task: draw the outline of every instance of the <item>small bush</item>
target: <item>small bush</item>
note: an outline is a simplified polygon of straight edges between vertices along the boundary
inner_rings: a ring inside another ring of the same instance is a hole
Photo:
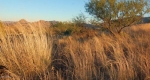
[[[74,33],[78,32],[82,29],[81,28],[76,26],[74,23],[68,22],[59,22],[56,24],[52,25],[54,32],[54,34],[59,35],[70,35]]]

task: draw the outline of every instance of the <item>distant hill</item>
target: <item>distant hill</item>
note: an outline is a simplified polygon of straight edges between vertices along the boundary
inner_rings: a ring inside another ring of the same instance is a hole
[[[150,23],[150,17],[144,17],[142,20],[143,23]]]
[[[2,21],[5,26],[7,27],[20,26],[28,27],[29,26],[34,26],[39,27],[37,26],[49,27],[51,24],[51,22],[49,21],[40,20],[35,22],[29,22],[24,19],[22,19],[18,21]]]
[[[29,22],[24,19],[22,19],[18,21],[2,21],[5,26],[9,27],[18,26],[18,27],[20,26],[29,27],[27,26],[32,26],[39,27],[37,26],[49,27],[54,24],[56,24],[60,21],[49,21],[41,20],[34,22]],[[146,23],[150,23],[150,17],[143,17],[141,22],[138,24]],[[93,24],[89,24],[85,23],[85,26],[88,28],[92,28],[97,29],[97,27],[92,25]]]
[[[5,30],[7,30],[7,32],[13,35],[14,34],[16,34],[16,32],[18,33],[22,33],[22,32],[18,32],[20,31],[24,31],[23,32],[24,33],[29,33],[36,32],[40,31],[38,27],[50,27],[51,26],[51,22],[49,21],[40,20],[35,22],[29,22],[24,19],[22,19],[20,20],[15,22],[11,21],[2,21],[3,25],[5,26]],[[18,29],[23,29],[21,30],[17,30]],[[31,28],[32,26],[32,30]],[[17,31],[13,31],[15,30]]]

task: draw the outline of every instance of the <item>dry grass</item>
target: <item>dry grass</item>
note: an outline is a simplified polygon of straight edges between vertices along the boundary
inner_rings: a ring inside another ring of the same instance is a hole
[[[120,36],[112,37],[114,36],[104,34],[93,36],[89,38],[77,38],[72,36],[60,38],[52,38],[49,34],[48,29],[42,27],[36,28],[32,26],[28,28],[24,28],[20,26],[20,28],[16,27],[10,31],[7,29],[5,29],[5,35],[0,35],[1,40],[0,45],[0,64],[8,67],[11,71],[20,76],[22,80],[149,80],[150,78],[150,41],[149,32],[145,30],[139,31],[141,30],[135,31],[133,30]],[[26,29],[30,29],[32,32],[28,34]],[[16,34],[18,32],[22,34],[17,35]],[[15,35],[12,35],[14,31]],[[87,33],[83,33],[84,36]]]
[[[47,37],[46,33],[44,33],[42,29],[39,29],[40,27],[36,29],[35,27],[30,26],[27,28],[22,27],[22,25],[11,28],[11,30],[9,30],[9,28],[5,30],[5,34],[7,35],[1,35],[0,50],[0,64],[3,65],[7,66],[11,71],[16,73],[16,74],[20,75],[21,78],[26,80],[30,80],[34,77],[42,77],[39,75],[44,72],[50,63],[51,53],[51,46],[52,42],[51,42],[50,38]],[[27,32],[30,27],[30,33]]]
[[[145,23],[147,24],[143,24],[132,26],[132,29],[135,31],[141,30],[148,31],[150,30],[150,23]]]

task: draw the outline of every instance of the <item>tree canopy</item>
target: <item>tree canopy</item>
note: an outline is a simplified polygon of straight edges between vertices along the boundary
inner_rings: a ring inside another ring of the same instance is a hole
[[[78,26],[83,27],[86,22],[86,18],[84,14],[82,13],[80,13],[80,14],[72,19],[72,22],[76,24]]]
[[[126,27],[128,27],[139,22],[144,15],[145,14],[149,13],[150,11],[149,4],[148,6],[148,1],[146,0],[90,0],[89,2],[85,4],[85,8],[88,13],[93,16],[99,19],[100,19],[103,24],[103,27],[107,28],[109,30],[113,33],[115,32],[119,33]]]

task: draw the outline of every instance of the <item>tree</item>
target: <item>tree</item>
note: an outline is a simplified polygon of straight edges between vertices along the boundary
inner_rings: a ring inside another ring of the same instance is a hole
[[[128,27],[134,24],[136,24],[140,21],[144,14],[146,14],[150,12],[150,7],[149,9],[148,1],[144,0],[90,0],[89,2],[85,4],[85,8],[88,13],[93,16],[101,20],[102,24],[103,27],[107,29],[112,33],[115,34],[115,33],[119,33],[126,27]]]
[[[99,25],[99,20],[98,19],[93,17],[93,19],[92,17],[89,21],[89,23],[95,26],[99,26],[100,24]]]
[[[82,27],[84,26],[86,22],[86,18],[84,14],[82,13],[72,19],[72,22],[76,24],[77,26]]]

